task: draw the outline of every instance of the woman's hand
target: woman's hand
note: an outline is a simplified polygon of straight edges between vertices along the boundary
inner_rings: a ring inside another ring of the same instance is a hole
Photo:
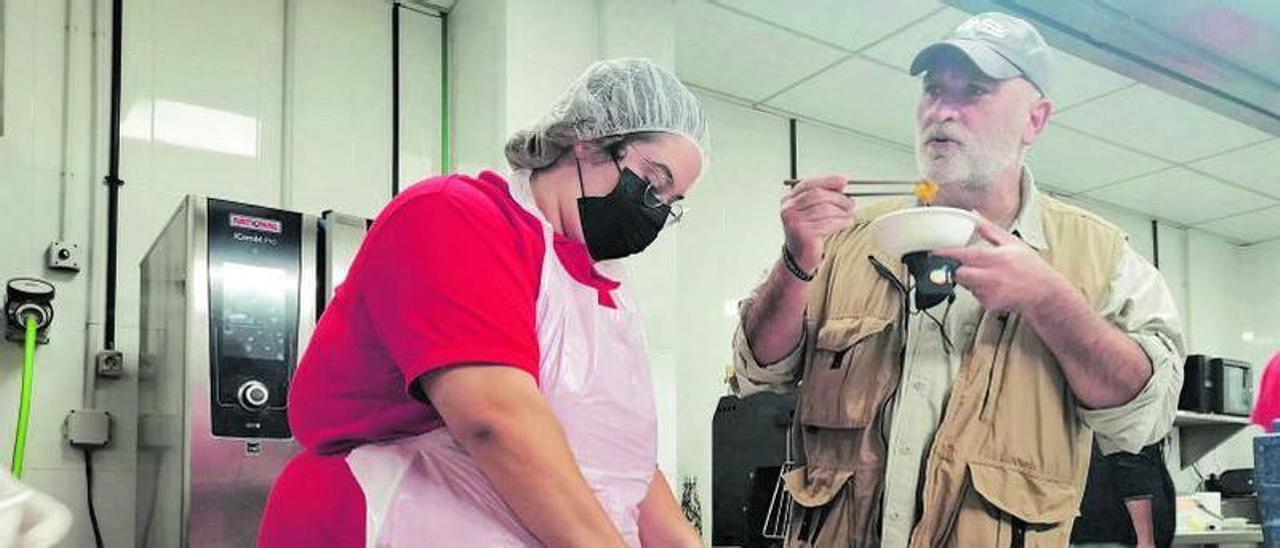
[[[641,543],[644,548],[699,548],[703,546],[702,539],[695,528],[686,519],[660,469],[655,471],[646,496],[640,504],[639,531]]]

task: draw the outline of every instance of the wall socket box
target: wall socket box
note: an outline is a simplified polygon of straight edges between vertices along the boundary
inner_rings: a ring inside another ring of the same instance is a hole
[[[91,449],[105,447],[110,441],[110,414],[104,411],[88,409],[77,409],[70,412],[65,419],[63,425],[63,433],[65,438],[73,446]]]
[[[48,246],[46,257],[46,264],[48,268],[56,270],[62,270],[76,272],[80,271],[80,251],[78,245],[64,241],[54,241]]]
[[[112,350],[102,350],[97,353],[95,357],[95,372],[99,377],[110,378],[118,378],[122,377],[124,373],[123,362],[123,356],[120,351]]]

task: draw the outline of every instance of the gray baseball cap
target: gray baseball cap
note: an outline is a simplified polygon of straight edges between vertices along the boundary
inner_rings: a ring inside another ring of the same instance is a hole
[[[1050,50],[1039,32],[1029,23],[1019,18],[999,12],[987,12],[969,18],[941,40],[926,47],[916,55],[910,66],[910,74],[914,76],[931,68],[941,54],[949,50],[958,51],[971,60],[978,69],[993,79],[1006,79],[1016,77],[1023,77],[1030,82],[1043,94],[1047,95],[1050,73]]]

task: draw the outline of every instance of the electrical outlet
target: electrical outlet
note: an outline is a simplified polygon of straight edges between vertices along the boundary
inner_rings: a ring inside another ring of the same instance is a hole
[[[71,445],[84,448],[100,448],[106,446],[110,441],[110,414],[104,411],[88,409],[78,409],[70,411],[63,423],[63,435]]]
[[[95,371],[97,376],[105,378],[119,378],[124,375],[123,356],[120,351],[112,350],[103,350],[98,352],[95,358]]]
[[[78,245],[64,241],[54,241],[49,246],[47,250],[46,261],[47,267],[51,269],[78,272],[80,269],[79,263],[80,253]]]

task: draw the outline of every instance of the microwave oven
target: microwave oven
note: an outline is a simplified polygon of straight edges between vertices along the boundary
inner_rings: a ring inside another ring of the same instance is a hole
[[[1212,376],[1212,395],[1213,411],[1222,414],[1240,416],[1250,416],[1253,400],[1253,383],[1250,363],[1226,358],[1215,358],[1210,361],[1210,372]]]

